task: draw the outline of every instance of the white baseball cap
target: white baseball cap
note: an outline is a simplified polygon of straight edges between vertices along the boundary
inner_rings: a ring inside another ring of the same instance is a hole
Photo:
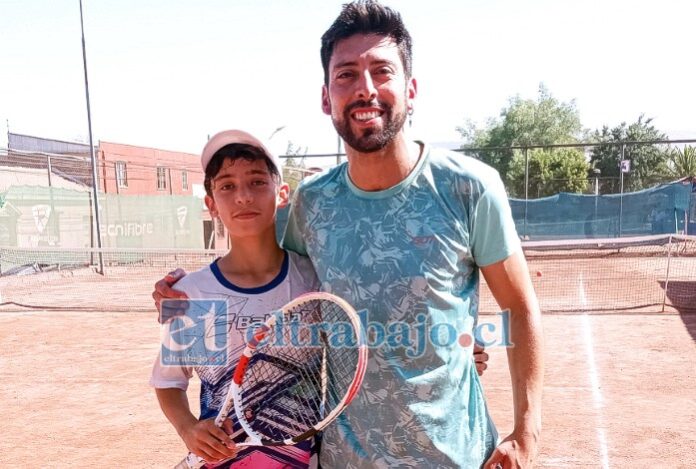
[[[262,141],[245,131],[233,129],[220,132],[209,139],[204,148],[201,155],[201,164],[204,171],[215,154],[222,148],[230,144],[245,144],[256,147],[263,151],[269,160],[274,166],[282,180],[282,173],[279,159],[268,148]]]

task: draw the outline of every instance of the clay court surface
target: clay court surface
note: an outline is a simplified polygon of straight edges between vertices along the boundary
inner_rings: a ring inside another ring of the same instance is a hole
[[[57,274],[38,284],[29,283],[28,278],[0,279],[0,292],[5,303],[10,292],[42,290],[41,302],[62,306],[58,309],[28,309],[11,304],[0,307],[0,334],[2,338],[0,407],[3,423],[0,444],[0,462],[18,467],[170,467],[185,455],[186,449],[160,411],[147,379],[158,349],[159,329],[149,295],[153,282],[166,267],[132,278],[126,289],[113,278],[91,275]],[[537,467],[619,467],[624,468],[691,467],[696,445],[696,315],[692,311],[655,307],[649,312],[573,312],[544,314],[546,373],[543,403],[543,433]],[[512,427],[512,399],[504,348],[491,347],[490,367],[483,379],[489,406],[502,436]],[[197,408],[197,385],[190,388],[192,408]],[[488,313],[480,320],[498,323],[499,317]],[[543,288],[543,277],[535,279],[536,288]],[[92,306],[113,311],[93,311]],[[693,282],[686,291],[693,294]]]

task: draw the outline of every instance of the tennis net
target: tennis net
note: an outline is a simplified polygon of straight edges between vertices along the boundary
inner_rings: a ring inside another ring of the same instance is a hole
[[[615,312],[638,311],[646,312],[679,311],[696,311],[696,236],[670,235],[655,235],[627,238],[592,239],[524,242],[523,247],[534,286],[543,312]],[[485,312],[494,312],[497,308],[484,284],[481,309]]]
[[[85,249],[0,247],[0,310],[20,310],[25,308],[50,310],[101,311],[117,312],[140,311],[155,311],[151,293],[155,282],[177,267],[190,271],[198,270],[224,253],[220,251],[187,249],[137,249],[119,248]],[[102,264],[103,274],[99,273]]]
[[[522,242],[532,280],[543,312],[628,312],[696,311],[696,236],[656,235],[646,237]],[[0,247],[0,310],[42,309],[49,310],[122,311],[154,311],[154,304],[150,295],[155,282],[177,266],[190,271],[199,269],[221,255],[221,251],[170,249],[81,249]],[[499,309],[483,281],[480,308],[483,313],[496,313]],[[104,275],[98,274],[100,254],[104,268]]]

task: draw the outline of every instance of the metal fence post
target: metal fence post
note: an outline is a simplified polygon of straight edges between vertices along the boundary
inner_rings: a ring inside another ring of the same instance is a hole
[[[528,148],[526,147],[524,148],[525,166],[525,203],[524,226],[524,234],[527,240],[529,239],[528,226],[527,227],[528,205],[528,199],[529,177],[529,169]]]
[[[47,168],[48,186],[51,187],[52,185],[52,179],[51,175],[52,171],[51,157],[50,155],[46,155],[47,159]]]

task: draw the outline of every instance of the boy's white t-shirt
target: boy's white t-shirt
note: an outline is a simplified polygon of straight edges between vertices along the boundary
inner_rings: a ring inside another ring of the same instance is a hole
[[[231,283],[221,274],[216,261],[201,270],[188,274],[175,285],[176,289],[186,293],[189,299],[226,300],[227,306],[228,362],[226,366],[199,366],[163,365],[160,352],[153,367],[150,383],[154,388],[178,388],[185,391],[195,370],[201,381],[201,393],[200,397],[201,411],[200,419],[214,418],[224,402],[235,366],[246,342],[246,331],[249,325],[263,322],[269,315],[300,295],[319,289],[319,283],[310,260],[291,251],[287,251],[280,272],[269,284],[255,288],[242,288]],[[259,467],[301,467],[307,464],[315,443],[309,440],[294,447],[252,447],[240,452],[233,462],[220,467],[235,467],[235,462],[246,465],[252,462]],[[242,442],[246,437],[240,429],[235,416],[231,416],[236,434]]]

